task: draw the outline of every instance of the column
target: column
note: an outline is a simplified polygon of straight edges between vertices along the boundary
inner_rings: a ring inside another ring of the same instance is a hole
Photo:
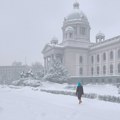
[[[113,49],[113,75],[116,75],[116,63],[117,65],[116,60],[116,49]],[[115,79],[112,79],[112,83],[116,82],[115,81]]]

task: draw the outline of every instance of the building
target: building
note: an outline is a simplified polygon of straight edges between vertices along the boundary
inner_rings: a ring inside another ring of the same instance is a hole
[[[74,11],[66,17],[65,16],[62,28],[63,34],[63,38],[62,43],[59,44],[57,38],[53,38],[50,43],[46,44],[42,52],[44,57],[44,65],[46,70],[47,70],[52,60],[52,59],[56,58],[60,60],[65,66],[68,70],[71,75],[71,77],[87,78],[90,80],[95,78],[97,80],[101,78],[103,82],[105,78],[109,81],[113,81],[111,78],[112,75],[112,79],[115,75],[117,77],[116,79],[119,83],[120,81],[120,36],[114,37],[106,40],[104,34],[99,32],[96,36],[96,43],[92,43],[90,40],[90,30],[91,30],[89,22],[86,15],[79,9],[79,4],[80,3],[76,2],[73,5]]]
[[[24,70],[25,72],[29,70],[29,67],[27,66],[0,66],[0,84],[10,84],[12,81],[17,80],[20,78],[20,75]]]

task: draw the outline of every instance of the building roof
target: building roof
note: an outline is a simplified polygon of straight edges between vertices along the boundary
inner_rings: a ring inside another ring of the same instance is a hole
[[[118,36],[105,40],[104,41],[92,44],[90,47],[91,51],[93,49],[95,49],[107,46],[107,45],[111,45],[115,44],[120,43],[120,36]]]
[[[54,48],[60,48],[58,49],[64,48],[64,46],[60,44],[53,44],[50,43],[46,44],[42,51],[43,55],[45,51],[46,52]]]

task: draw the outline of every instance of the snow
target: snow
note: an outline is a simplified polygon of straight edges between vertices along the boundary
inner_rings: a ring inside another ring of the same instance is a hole
[[[87,93],[92,92],[90,93],[95,93],[101,95],[109,95],[120,96],[120,94],[118,94],[118,88],[115,86],[108,84],[104,85],[86,85],[84,88],[86,92]]]
[[[52,47],[60,48],[64,48],[65,47],[60,44],[53,44],[49,43],[48,45]]]
[[[119,118],[120,104],[115,103],[105,102],[97,100],[93,100],[82,98],[83,102],[83,103],[79,105],[78,102],[77,98],[72,96],[59,95],[55,95],[38,91],[31,90],[33,89],[29,87],[23,87],[16,89],[16,86],[15,88],[11,88],[7,86],[0,86],[0,120],[81,120],[114,120],[118,120]],[[60,87],[58,84],[57,87]]]

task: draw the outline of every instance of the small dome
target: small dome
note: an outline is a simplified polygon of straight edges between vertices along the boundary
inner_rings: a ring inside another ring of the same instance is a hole
[[[98,37],[100,36],[105,37],[105,35],[101,32],[100,32],[95,36]]]
[[[103,33],[99,32],[96,36],[96,43],[97,43],[101,42],[105,40],[105,35]]]

